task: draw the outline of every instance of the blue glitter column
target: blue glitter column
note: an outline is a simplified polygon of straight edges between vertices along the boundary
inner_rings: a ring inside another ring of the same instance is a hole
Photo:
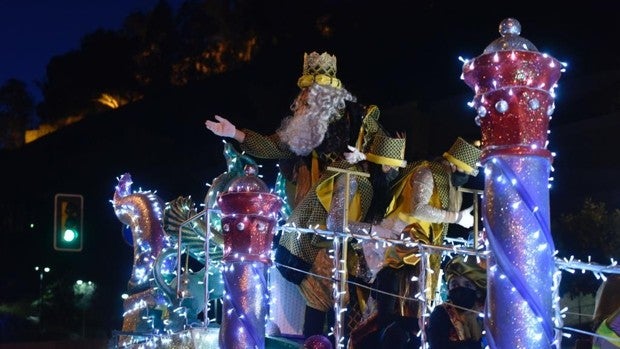
[[[485,170],[485,186],[483,200],[483,218],[491,252],[487,262],[488,272],[487,304],[485,326],[488,343],[491,348],[532,349],[559,348],[561,337],[555,327],[560,319],[555,318],[554,301],[555,248],[550,231],[548,184],[553,154],[547,149],[548,126],[554,109],[553,90],[563,70],[562,64],[554,58],[539,52],[531,42],[519,36],[521,28],[517,20],[510,18],[502,21],[499,28],[502,36],[490,44],[481,55],[463,64],[463,79],[475,92],[473,104],[477,112],[476,121],[482,131],[482,164]]]

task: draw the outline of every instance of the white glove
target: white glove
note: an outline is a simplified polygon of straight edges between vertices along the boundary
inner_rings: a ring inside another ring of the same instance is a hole
[[[465,228],[469,228],[473,226],[474,220],[474,218],[472,214],[473,206],[472,206],[468,208],[460,211],[458,215],[456,223]]]
[[[358,162],[366,159],[366,156],[356,148],[352,146],[348,145],[348,149],[352,151],[350,152],[345,152],[344,155],[345,160],[351,164],[354,164]]]
[[[218,122],[214,121],[206,120],[205,123],[206,128],[213,132],[215,134],[219,136],[233,138],[236,133],[236,127],[226,119],[218,115],[213,115]]]

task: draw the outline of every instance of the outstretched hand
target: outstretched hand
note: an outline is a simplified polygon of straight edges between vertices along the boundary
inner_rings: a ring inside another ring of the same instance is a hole
[[[237,130],[236,129],[235,125],[234,125],[226,119],[218,115],[214,115],[214,118],[218,121],[206,120],[205,123],[206,128],[213,132],[215,134],[222,137],[226,137],[233,138]]]

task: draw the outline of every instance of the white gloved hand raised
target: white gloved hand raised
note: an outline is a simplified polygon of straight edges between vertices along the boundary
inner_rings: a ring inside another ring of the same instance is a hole
[[[219,136],[233,138],[235,135],[237,130],[235,126],[226,119],[218,115],[214,115],[214,117],[217,121],[206,120],[205,123],[206,128],[213,132],[215,134]]]
[[[458,214],[456,223],[465,228],[468,228],[472,227],[474,222],[474,218],[472,214],[473,206],[470,207],[460,211]]]
[[[366,159],[366,156],[356,148],[352,146],[348,145],[348,149],[352,151],[350,152],[345,152],[344,155],[345,160],[351,164],[354,164],[358,162]]]

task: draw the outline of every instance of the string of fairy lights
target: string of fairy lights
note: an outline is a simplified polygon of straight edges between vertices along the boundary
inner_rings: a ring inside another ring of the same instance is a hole
[[[458,254],[477,259],[478,262],[489,257],[491,252],[488,248],[489,242],[474,228],[474,242],[461,238],[446,238],[444,246],[430,245],[413,240],[408,236],[403,235],[398,238],[382,238],[366,231],[355,233],[350,231],[334,232],[313,227],[303,228],[288,224],[283,224],[276,229],[278,234],[294,234],[299,238],[303,234],[317,234],[333,241],[333,248],[328,250],[334,261],[331,279],[335,296],[334,309],[336,316],[335,325],[328,334],[337,338],[337,348],[345,347],[342,325],[343,316],[348,310],[343,299],[348,285],[352,285],[394,297],[419,302],[423,311],[421,316],[428,317],[435,305],[426,299],[427,290],[422,290],[411,299],[401,295],[388,293],[348,280],[346,261],[347,255],[342,248],[350,238],[373,243],[378,250],[394,245],[401,245],[410,249],[417,249],[422,263],[421,273],[410,281],[425,285],[425,277],[434,271],[428,267],[431,254],[441,254],[443,258],[450,258]],[[177,321],[164,320],[164,331],[159,331],[156,327],[156,314],[149,314],[150,305],[137,298],[132,307],[128,307],[122,317],[138,313],[147,313],[146,318],[151,330],[140,333],[122,333],[123,345],[139,344],[148,347],[155,347],[181,343],[199,338],[206,343],[213,343],[213,348],[217,348],[217,333],[209,324],[215,324],[218,320],[206,318],[204,322],[188,321],[186,309],[180,306],[173,308]],[[591,272],[595,278],[605,282],[608,274],[620,274],[620,268],[616,260],[612,258],[609,264],[598,264],[590,259],[583,261],[573,257],[558,257],[556,250],[554,254],[555,268],[552,287],[554,314],[552,321],[555,331],[564,337],[570,337],[575,333],[600,336],[594,333],[564,326],[562,321],[566,316],[568,308],[561,308],[559,290],[563,272],[574,273]],[[201,283],[205,289],[205,314],[209,314],[211,310],[209,298],[221,304],[223,299],[214,293],[213,284],[225,284],[222,280],[213,280],[209,283],[209,278],[217,278],[225,272],[224,266],[218,258],[200,258],[210,268],[220,268],[219,276],[210,271],[204,274],[205,281]],[[174,278],[177,274],[190,272],[187,267],[181,268],[179,257],[176,268],[172,263],[164,263],[164,273],[168,279]],[[203,219],[207,222],[221,213],[216,209],[209,209],[193,216],[193,219]],[[264,301],[269,303],[269,307],[278,307],[277,299],[269,296],[272,286],[262,282],[266,287]],[[210,232],[204,236],[204,247],[223,249],[223,246],[214,246],[209,244]],[[279,213],[281,223],[287,215],[286,204]],[[179,237],[172,248],[180,251],[183,241]],[[265,324],[274,323],[276,319],[266,313]],[[443,284],[439,283],[436,290],[432,290],[431,294],[440,295]],[[245,254],[232,257],[238,258],[238,262],[245,263]],[[418,333],[424,344],[425,334],[422,330]],[[478,311],[467,309],[476,313],[483,318],[487,315]],[[230,311],[222,316],[240,316]],[[181,320],[184,331],[178,332]],[[262,269],[270,274],[272,268]],[[312,274],[316,278],[325,278],[324,276]],[[186,297],[181,291],[177,297]],[[276,187],[276,193],[284,187]],[[185,224],[192,224],[193,220],[188,220]],[[440,303],[442,297],[435,297]],[[280,267],[291,268],[284,265],[277,265]],[[254,252],[249,249],[248,256]],[[241,325],[238,331],[244,331]]]
[[[442,254],[443,258],[451,258],[455,255],[459,254],[475,258],[479,261],[487,258],[490,252],[484,248],[485,244],[478,245],[478,250],[472,249],[472,243],[462,238],[446,238],[446,244],[441,246],[425,244],[417,241],[412,241],[410,237],[404,236],[400,239],[387,239],[365,233],[360,234],[348,232],[340,233],[313,228],[302,228],[284,225],[280,228],[283,233],[301,234],[305,233],[318,234],[322,235],[329,239],[337,237],[349,237],[361,240],[373,240],[377,246],[403,245],[408,248],[418,248],[423,262],[427,261],[430,254],[435,253]],[[608,274],[620,274],[620,267],[617,260],[612,258],[609,264],[605,265],[593,262],[589,257],[588,261],[582,261],[573,257],[555,257],[557,271],[554,276],[554,283],[558,283],[552,287],[557,293],[562,271],[571,273],[580,272],[591,272],[596,279],[606,280]],[[561,308],[559,296],[554,296],[554,306],[558,319],[554,319],[559,331],[565,330],[562,336],[570,338],[570,332],[578,332],[597,336],[596,334],[581,330],[561,326],[559,319],[564,318],[568,308]],[[425,298],[426,291],[416,294],[416,298],[409,298],[396,294],[389,294],[365,285],[354,283],[359,287],[363,287],[373,291],[383,293],[398,298],[403,298],[420,302],[426,309],[424,316],[428,316],[434,305],[428,304]],[[337,313],[345,311],[336,301],[334,306]],[[415,280],[424,285],[424,272]],[[346,276],[346,268],[342,268],[336,275]],[[340,279],[332,278],[335,288],[338,288]],[[345,265],[345,261],[341,260],[337,265]],[[433,292],[438,293],[441,285],[438,285],[438,289]],[[484,318],[484,314],[476,311],[480,316]],[[311,274],[317,278],[321,275]]]
[[[430,245],[411,240],[409,236],[402,235],[398,238],[382,238],[366,231],[355,233],[348,231],[338,233],[311,227],[303,228],[283,223],[277,230],[277,234],[294,234],[299,238],[303,234],[319,234],[334,242],[329,252],[334,261],[331,279],[334,291],[335,324],[328,335],[333,335],[336,339],[338,349],[345,346],[342,326],[343,316],[348,310],[343,299],[348,285],[354,284],[358,287],[366,288],[373,292],[386,293],[368,286],[353,282],[348,279],[345,247],[349,238],[374,243],[376,249],[381,249],[394,245],[401,245],[410,249],[417,249],[422,263],[421,273],[410,281],[425,285],[426,275],[434,272],[429,266],[429,257],[433,254],[441,254],[443,258],[451,258],[458,253],[478,260],[488,258],[490,251],[486,248],[490,242],[483,240],[476,228],[473,243],[463,238],[447,238],[442,246]],[[130,317],[137,313],[146,313],[146,322],[151,328],[151,332],[139,334],[133,333],[122,336],[124,345],[140,344],[149,347],[176,345],[197,339],[216,348],[218,344],[217,333],[208,325],[216,323],[217,319],[207,319],[202,323],[188,320],[186,308],[179,306],[173,308],[176,321],[164,320],[164,331],[158,331],[156,327],[156,314],[149,314],[149,304],[138,298],[132,307],[128,307],[123,315]],[[562,272],[590,272],[598,279],[605,280],[608,274],[620,272],[617,262],[612,259],[608,265],[601,265],[588,260],[584,262],[573,257],[559,258],[554,251],[556,270],[553,277],[554,323],[556,331],[565,337],[570,337],[572,333],[586,333],[592,336],[597,334],[563,326],[562,319],[566,316],[567,308],[560,309],[559,285],[561,281]],[[230,297],[224,290],[223,295],[214,294],[214,284],[225,284],[222,280],[209,282],[209,278],[214,278],[213,272],[204,273],[205,300],[205,315],[211,312],[209,297],[221,304],[224,297]],[[421,290],[412,299],[396,294],[386,294],[393,297],[420,302],[423,317],[427,318],[435,305],[426,299],[427,290]],[[162,273],[169,280],[181,273],[182,276],[191,271],[181,267],[181,260],[177,254],[177,266],[170,262],[158,264],[162,269]],[[275,187],[275,192],[285,201],[279,213],[280,222],[284,222],[289,213],[281,177]],[[192,217],[196,219],[204,219],[207,223],[222,213],[218,209],[210,208]],[[221,269],[216,278],[225,272],[224,266],[218,258],[205,259],[203,255],[200,261],[214,268]],[[179,236],[172,249],[179,251],[189,249],[185,240]],[[278,307],[276,297],[267,297],[271,292],[265,292],[265,302],[269,302],[269,307]],[[214,246],[209,243],[210,232],[200,238],[205,240],[204,247],[223,249],[223,246]],[[429,294],[439,295],[442,284],[438,282],[436,289]],[[265,323],[273,323],[276,319],[270,318],[271,314],[266,314]],[[242,264],[245,260],[244,255],[232,256]],[[236,312],[228,311],[224,316],[241,316]],[[422,329],[418,334],[425,342],[425,334]],[[486,314],[470,309],[483,318]],[[241,324],[237,331],[248,331]],[[193,224],[191,218],[183,224]],[[179,297],[184,298],[186,293],[180,292]],[[272,290],[271,285],[265,285],[268,291]],[[324,276],[311,274],[319,279]],[[265,272],[270,273],[272,268],[267,268]],[[142,277],[141,282],[150,282]],[[179,332],[179,327],[188,330]],[[435,297],[440,303],[442,297]],[[284,264],[277,266],[288,268]],[[205,224],[209,229],[212,224]],[[138,193],[146,194],[139,189]],[[195,238],[191,243],[196,244]]]
[[[342,232],[335,232],[314,228],[301,228],[284,224],[279,229],[279,233],[295,234],[299,236],[303,234],[320,234],[328,239],[342,243],[343,239],[371,240],[378,247],[385,247],[393,245],[403,245],[409,248],[417,248],[422,256],[421,260],[426,266],[429,254],[438,253],[448,259],[458,254],[463,255],[467,258],[476,258],[478,262],[482,259],[488,258],[489,254],[484,242],[478,245],[477,249],[472,248],[472,242],[461,238],[446,238],[444,245],[440,246],[426,244],[411,240],[409,236],[403,236],[399,239],[384,238],[365,232],[360,233]],[[206,343],[211,343],[213,348],[217,348],[217,332],[211,328],[205,331],[195,331],[202,326],[196,323],[187,325],[188,330],[181,334],[170,332],[144,334],[137,336],[133,342],[142,344],[146,348],[170,344],[172,340],[182,343],[201,338]],[[561,279],[561,273],[591,272],[595,278],[604,281],[609,274],[620,274],[620,267],[617,260],[612,258],[609,264],[600,264],[589,260],[583,261],[572,257],[556,257],[555,261],[557,269],[555,281],[559,283]],[[347,279],[346,256],[335,254],[336,249],[328,250],[335,258],[332,280],[336,294],[343,295],[345,291],[345,285],[342,281]],[[347,284],[367,289],[371,291],[385,294],[393,297],[420,302],[425,310],[423,316],[428,316],[436,304],[429,304],[426,299],[426,292],[419,291],[413,299],[397,294],[388,293],[363,284],[346,280]],[[556,330],[561,331],[563,336],[569,338],[575,333],[596,336],[600,335],[579,329],[561,326],[561,322],[556,319],[555,323],[560,325]],[[564,318],[568,308],[560,308],[559,297],[554,297],[554,307],[559,318]],[[342,332],[342,316],[336,316],[335,326],[328,335],[334,335]],[[338,297],[334,303],[334,311],[338,314],[344,314],[348,309],[342,305]],[[424,284],[425,272],[410,281]],[[216,318],[205,320],[204,328],[208,327],[210,323],[216,323]],[[146,304],[138,302],[134,311],[145,308]],[[343,341],[343,337],[339,337],[338,347],[342,348],[346,345]],[[469,311],[474,311],[481,317],[485,317],[485,313],[470,309],[463,309]],[[321,275],[305,272],[317,278],[326,278]],[[290,268],[300,272],[304,271],[283,265],[278,266]],[[205,302],[207,311],[211,309],[206,301]],[[419,331],[418,336],[424,336],[423,331]],[[440,293],[440,284],[435,293]],[[220,261],[212,261],[217,264],[221,266]],[[271,302],[269,306],[279,306]],[[268,318],[269,322],[276,319]],[[271,273],[271,268],[266,271]],[[431,269],[425,268],[427,272]]]

